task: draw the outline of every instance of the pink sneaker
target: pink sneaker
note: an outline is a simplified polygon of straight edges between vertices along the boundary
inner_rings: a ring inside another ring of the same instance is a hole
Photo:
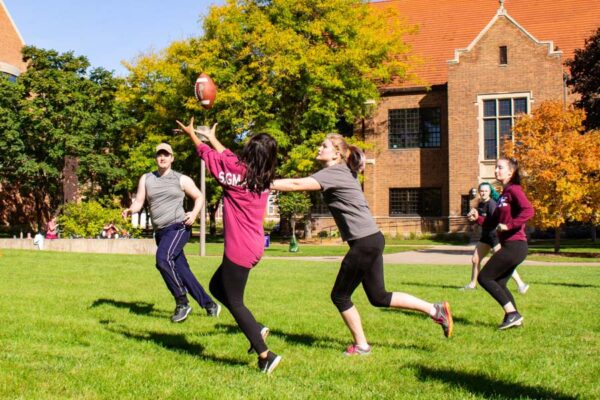
[[[371,352],[371,346],[369,346],[365,349],[360,347],[359,345],[353,344],[349,346],[348,347],[344,353],[345,356],[364,355],[369,355]]]

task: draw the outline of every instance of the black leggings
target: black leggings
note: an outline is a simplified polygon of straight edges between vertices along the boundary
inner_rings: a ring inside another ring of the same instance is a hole
[[[251,269],[242,267],[232,262],[224,257],[222,263],[213,276],[210,282],[209,288],[212,295],[222,303],[231,313],[242,331],[258,354],[268,350],[268,349],[260,333],[262,327],[257,322],[252,314],[245,305],[243,299],[245,288]]]
[[[517,266],[525,260],[528,252],[527,241],[509,241],[502,243],[501,249],[492,256],[482,269],[479,275],[478,280],[479,283],[502,307],[511,302],[516,309],[516,304],[512,295],[507,287],[507,283]]]
[[[383,251],[385,243],[383,235],[379,232],[375,234],[348,242],[350,249],[344,258],[333,288],[331,294],[331,299],[341,313],[353,307],[351,296],[361,282],[371,305],[378,307],[389,307],[391,303],[392,293],[385,290],[383,271]]]

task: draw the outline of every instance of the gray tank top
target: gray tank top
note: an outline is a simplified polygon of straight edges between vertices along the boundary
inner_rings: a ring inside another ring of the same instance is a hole
[[[182,174],[172,170],[164,176],[159,176],[158,172],[154,172],[146,174],[145,186],[146,194],[146,198],[148,202],[153,226],[156,230],[161,229],[173,224],[183,222],[185,212],[183,206],[183,202],[185,195],[180,182]]]

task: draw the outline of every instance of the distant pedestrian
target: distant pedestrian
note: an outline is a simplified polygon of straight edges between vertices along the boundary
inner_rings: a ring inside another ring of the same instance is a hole
[[[491,217],[487,218],[480,216],[475,211],[475,218],[479,219],[485,230],[496,229],[498,233],[501,249],[492,256],[480,273],[478,279],[479,284],[498,302],[505,312],[503,321],[498,328],[502,330],[522,325],[523,318],[517,310],[515,300],[507,287],[507,283],[518,265],[524,261],[528,252],[527,238],[525,232],[526,222],[534,216],[534,209],[524,193],[520,183],[520,177],[518,163],[513,159],[499,158],[496,163],[495,174],[496,178],[503,186],[503,192],[499,199],[498,204]]]
[[[364,166],[364,153],[358,148],[347,144],[342,136],[337,134],[329,134],[319,148],[317,159],[323,166],[321,170],[308,177],[296,179],[276,179],[271,186],[272,190],[287,191],[322,191],[324,199],[340,231],[343,240],[348,242],[350,249],[344,258],[331,293],[331,298],[352,335],[354,341],[346,350],[344,354],[349,356],[370,354],[371,350],[364,333],[359,312],[351,300],[351,295],[361,283],[372,306],[416,310],[428,315],[443,328],[444,335],[449,338],[452,334],[453,322],[449,302],[442,302],[433,304],[406,293],[386,291],[384,282],[383,253],[385,241],[371,214],[357,176]]]

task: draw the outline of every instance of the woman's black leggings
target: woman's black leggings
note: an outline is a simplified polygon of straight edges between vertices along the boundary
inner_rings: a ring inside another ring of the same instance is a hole
[[[224,257],[222,263],[213,276],[210,282],[209,287],[211,293],[217,299],[230,311],[240,328],[258,354],[268,350],[268,349],[260,333],[262,327],[257,322],[252,314],[245,305],[243,299],[245,288],[250,272],[250,268],[245,268],[234,263]]]
[[[517,266],[525,260],[528,252],[527,241],[507,241],[501,244],[501,249],[491,257],[479,274],[478,282],[502,307],[511,302],[516,309],[516,304],[512,295],[507,287],[507,283]]]
[[[351,296],[361,282],[371,305],[378,307],[389,307],[391,303],[392,293],[385,290],[383,270],[383,251],[385,243],[383,235],[379,232],[378,233],[362,238],[354,240],[348,242],[350,249],[344,258],[333,288],[331,294],[331,299],[341,313],[353,307]]]

